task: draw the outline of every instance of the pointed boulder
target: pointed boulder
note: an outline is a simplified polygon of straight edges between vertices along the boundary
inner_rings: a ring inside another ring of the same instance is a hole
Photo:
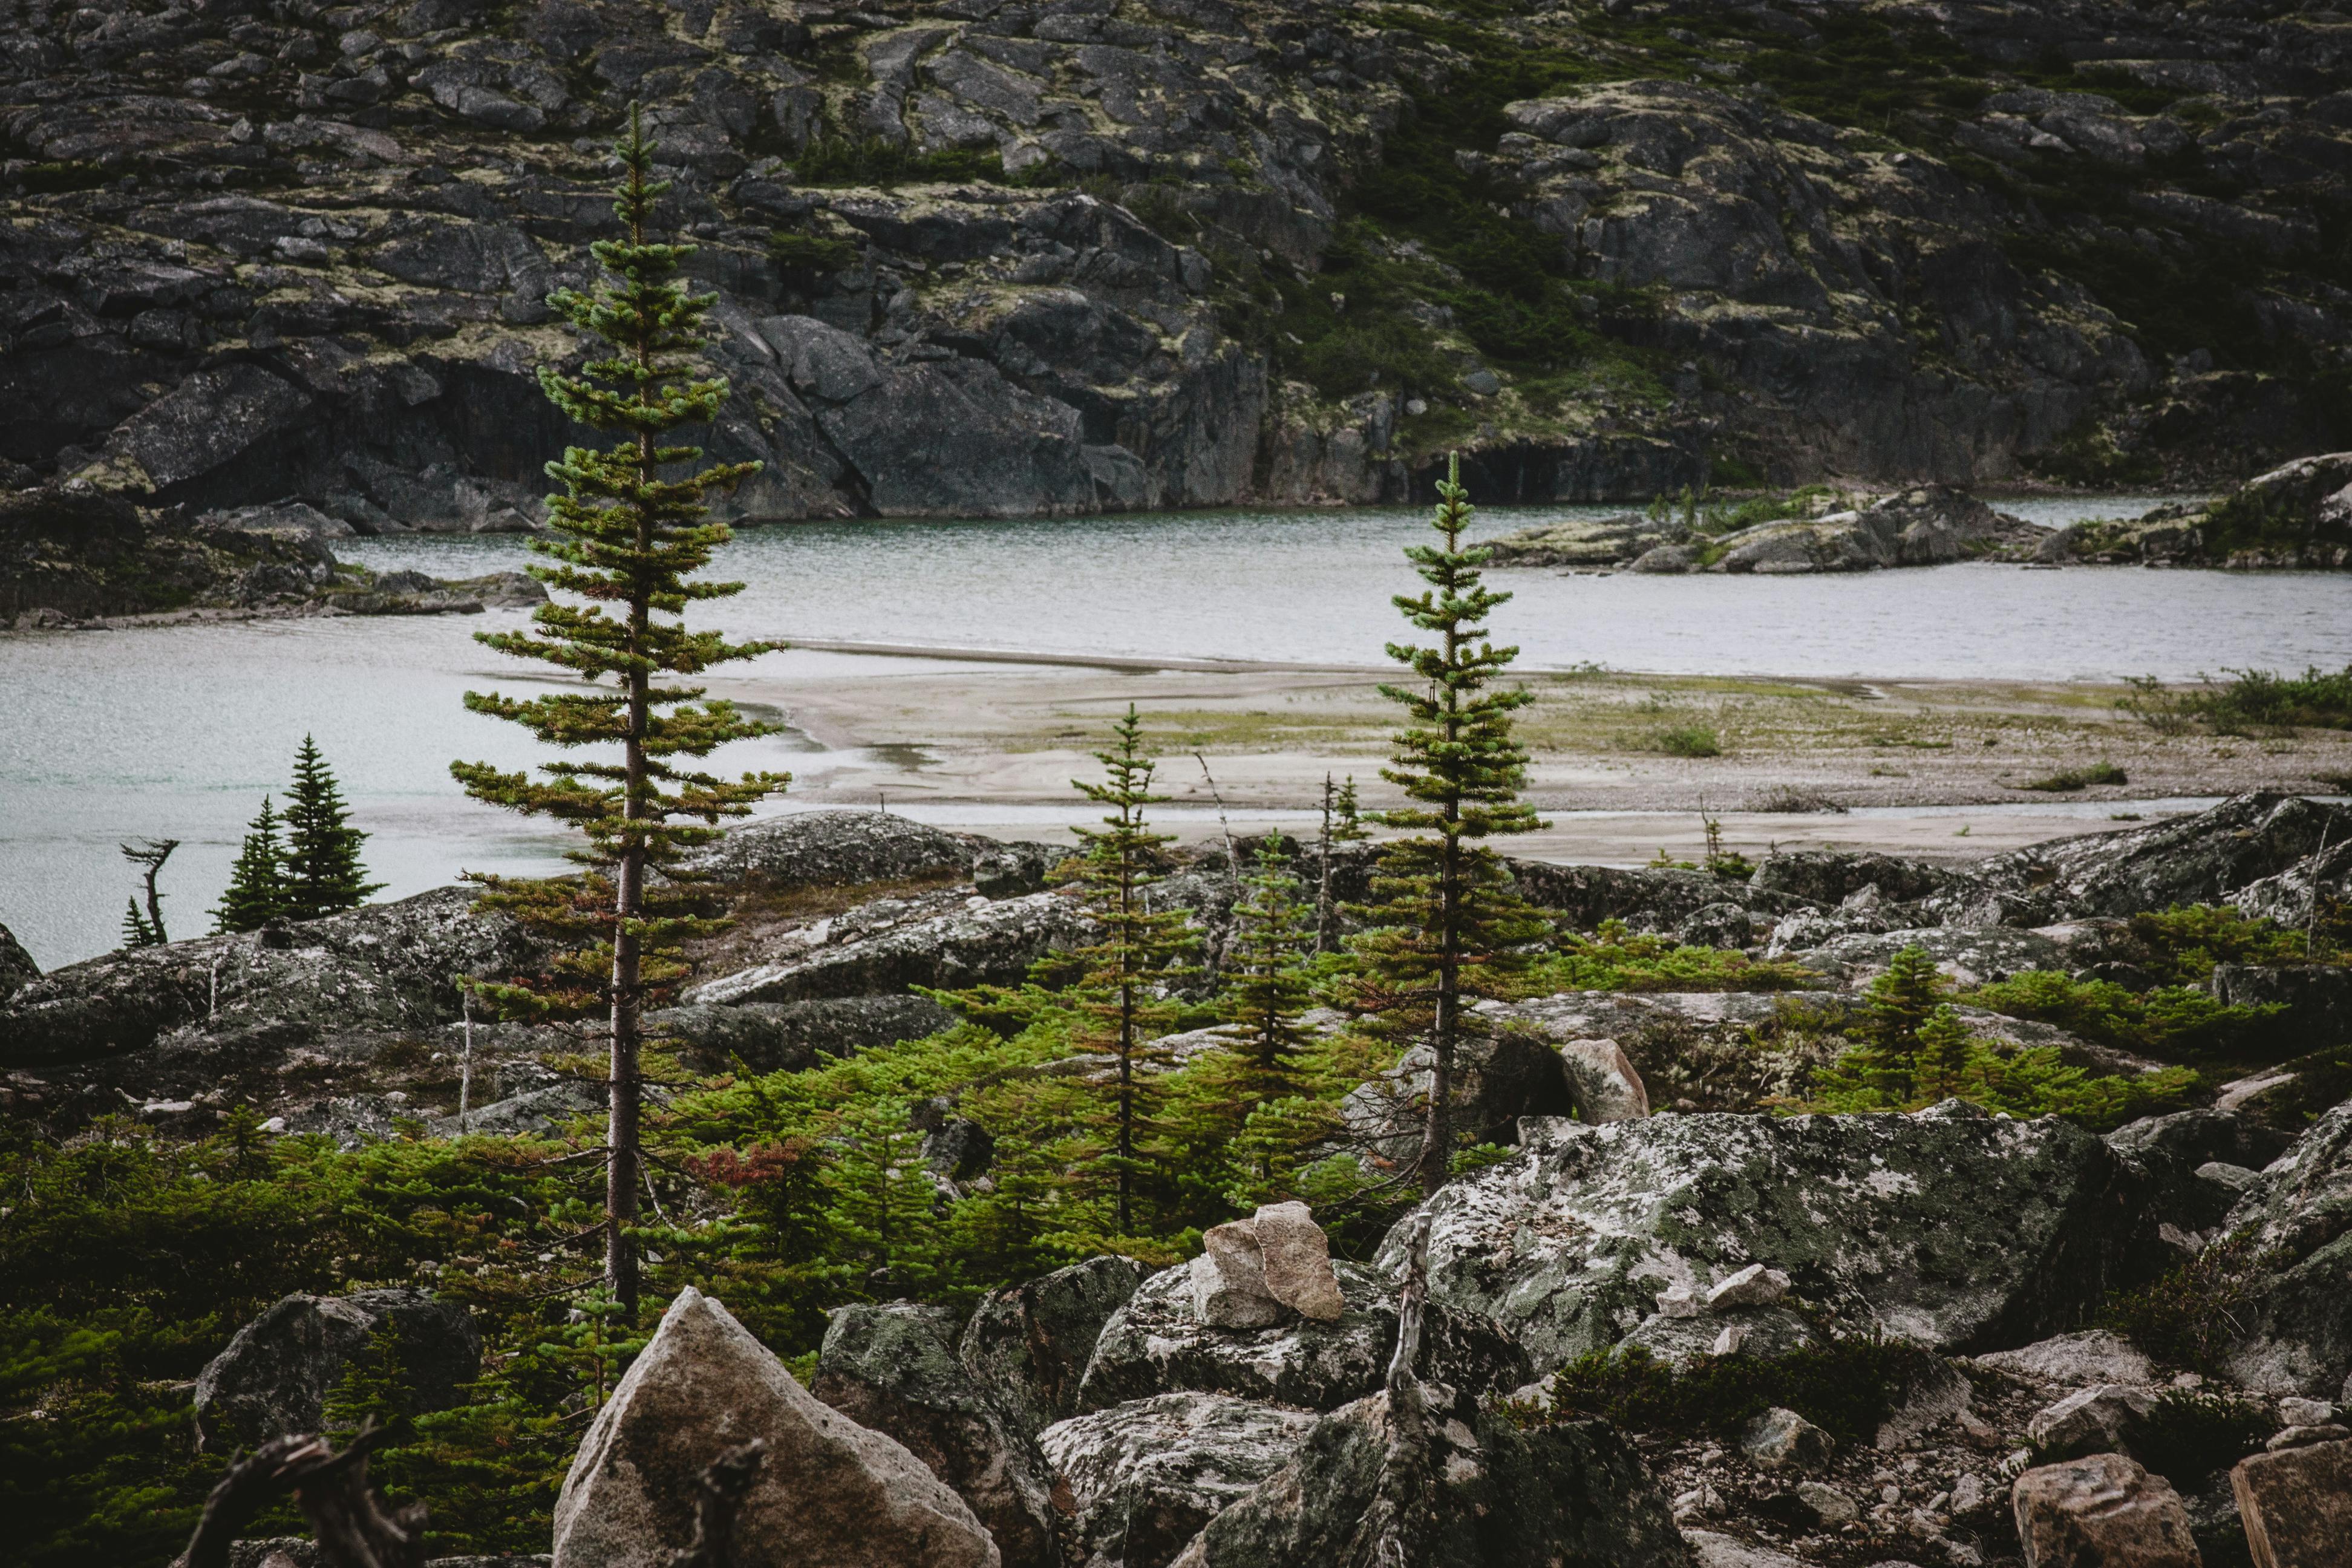
[[[1318,1321],[1336,1321],[1342,1316],[1345,1305],[1330,1258],[1327,1237],[1304,1203],[1294,1201],[1258,1207],[1254,1221],[1266,1290],[1277,1302]]]
[[[556,1503],[552,1568],[662,1568],[693,1539],[697,1477],[719,1454],[753,1437],[765,1438],[769,1456],[736,1523],[732,1568],[1000,1568],[999,1551],[966,1504],[901,1445],[820,1404],[720,1303],[690,1288],[682,1291],[584,1437]]]

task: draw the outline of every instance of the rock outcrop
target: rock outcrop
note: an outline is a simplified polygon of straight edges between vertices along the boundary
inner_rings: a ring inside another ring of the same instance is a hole
[[[2343,139],[2328,24],[2314,16],[2149,15],[2101,3],[2032,18],[1978,4],[1907,19],[1904,55],[1936,60],[1939,95],[1864,127],[1853,92],[1822,93],[1823,70],[1859,71],[1868,92],[1901,83],[1801,16],[1704,12],[1663,33],[1633,12],[1506,13],[1442,31],[1314,3],[772,13],[740,5],[406,6],[258,16],[130,3],[63,13],[36,0],[9,25],[5,180],[24,216],[1,242],[0,457],[20,479],[87,479],[121,495],[218,511],[298,501],[361,531],[527,526],[543,460],[577,435],[541,398],[530,371],[579,358],[544,297],[588,279],[584,244],[609,233],[604,150],[628,102],[642,102],[674,185],[661,216],[695,243],[694,276],[719,292],[717,360],[735,389],[704,439],[716,457],[766,465],[728,501],[735,516],[1035,515],[1267,500],[1403,499],[1458,437],[1480,500],[1651,499],[1731,468],[1784,481],[1835,471],[1906,481],[2006,479],[2034,460],[2083,479],[2175,462],[2206,471],[2340,445],[2325,366],[2346,330],[2322,237],[2344,207]],[[1568,86],[1471,125],[1415,110],[1513,58]],[[1479,182],[1469,223],[1415,184],[1362,196],[1406,163]],[[1333,245],[1351,203],[1378,219],[1363,244]],[[1412,336],[1407,346],[1361,326],[1370,299]],[[2192,327],[2227,293],[2228,331]]]
[[[952,1310],[903,1301],[835,1309],[820,1351],[811,1393],[856,1423],[896,1439],[962,1498],[991,1534],[1007,1568],[1060,1568],[1056,1521],[1044,1458],[1028,1432],[1008,1423],[955,1353],[959,1324]]]
[[[958,1352],[966,1367],[988,1390],[999,1408],[1032,1434],[1079,1412],[1082,1382],[1106,1323],[1133,1297],[1144,1276],[1140,1266],[1127,1258],[1101,1256],[1023,1283],[1005,1287],[984,1297],[962,1331]]]
[[[288,1296],[238,1331],[226,1348],[202,1370],[194,1389],[195,1421],[201,1444],[218,1452],[249,1448],[272,1436],[321,1430],[326,1398],[354,1366],[379,1367],[388,1360],[397,1364],[393,1381],[411,1415],[447,1408],[480,1373],[481,1341],[466,1310],[416,1289],[383,1289],[342,1297]]]
[[[2038,551],[2046,530],[2002,513],[1957,489],[1936,486],[1883,497],[1856,509],[1804,511],[1769,521],[1742,523],[1730,513],[1719,521],[1693,514],[1687,521],[1654,520],[1641,515],[1549,524],[1504,536],[1489,544],[1496,566],[1623,566],[1646,574],[1808,574],[1948,563],[1962,559]]]
[[[2005,1349],[2080,1323],[2109,1286],[2127,1277],[2145,1199],[2141,1178],[2095,1137],[2058,1120],[2010,1121],[1953,1101],[1912,1115],[1666,1117],[1595,1126],[1556,1121],[1525,1130],[1519,1155],[1451,1184],[1430,1201],[1432,1299],[1496,1320],[1518,1338],[1540,1372],[1618,1342],[1656,1316],[1673,1316],[1726,1276],[1760,1261],[1790,1276],[1792,1297],[1830,1320],[1952,1351]],[[1401,1242],[1392,1233],[1381,1259],[1393,1268]]]
[[[1343,1300],[1343,1312],[1329,1323],[1304,1317],[1266,1327],[1220,1326],[1202,1321],[1192,1269],[1171,1268],[1150,1278],[1106,1323],[1079,1389],[1079,1405],[1090,1410],[1187,1389],[1293,1406],[1331,1411],[1378,1388],[1395,1343],[1397,1319],[1394,1285],[1373,1271],[1343,1262],[1332,1265]],[[1526,1354],[1489,1320],[1473,1312],[1433,1308],[1424,1329],[1423,1364],[1429,1377],[1468,1391],[1508,1391],[1528,1381]]]
[[[2342,1286],[2352,1265],[2352,1100],[2327,1112],[2272,1165],[2224,1222],[2228,1231],[2250,1230],[2257,1271],[2245,1306],[2238,1310],[2242,1334],[2228,1353],[2227,1369],[2240,1383],[2268,1393],[2335,1397],[2352,1374],[2352,1302]]]
[[[734,1561],[744,1568],[794,1568],[818,1563],[860,1568],[921,1563],[945,1568],[997,1568],[1000,1552],[965,1503],[900,1443],[858,1425],[818,1401],[718,1302],[689,1287],[680,1294],[583,1436],[554,1510],[553,1568],[634,1568],[665,1560],[693,1540],[698,1475],[719,1455],[752,1438],[765,1440],[766,1458],[736,1518]]]
[[[167,1030],[194,1024],[213,1036],[247,1026],[431,1027],[460,1016],[454,974],[505,975],[527,972],[541,955],[537,944],[506,916],[476,912],[472,889],[449,888],[293,925],[282,940],[268,932],[224,935],[121,952],[59,968],[16,990],[0,1007],[0,1066],[79,1060],[147,1047]]]
[[[924,899],[877,900],[845,916],[790,932],[773,960],[702,983],[685,993],[692,1004],[789,1003],[821,998],[865,995],[920,986],[950,989],[1020,983],[1036,961],[1090,941],[1095,924],[1072,900],[1046,891],[998,901],[954,893]]]
[[[2352,451],[2298,458],[2261,475],[2207,504],[2168,504],[2129,520],[2095,520],[2073,524],[2041,542],[2037,553],[2045,561],[2301,569],[2341,569],[2352,565]]]

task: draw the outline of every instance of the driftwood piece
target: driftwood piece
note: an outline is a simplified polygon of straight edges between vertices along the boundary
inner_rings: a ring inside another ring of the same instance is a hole
[[[260,1512],[290,1490],[320,1544],[324,1568],[424,1568],[425,1510],[421,1504],[394,1510],[375,1491],[366,1476],[368,1456],[385,1443],[388,1435],[371,1419],[339,1455],[321,1436],[301,1434],[275,1437],[233,1465],[209,1496],[187,1549],[173,1568],[227,1568],[230,1548]]]

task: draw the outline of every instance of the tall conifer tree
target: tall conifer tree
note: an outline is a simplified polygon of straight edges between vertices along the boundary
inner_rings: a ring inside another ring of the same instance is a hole
[[[1109,807],[1102,829],[1076,828],[1085,848],[1068,877],[1080,887],[1085,906],[1106,931],[1102,940],[1070,955],[1084,970],[1077,990],[1087,1018],[1084,1043],[1114,1054],[1117,1068],[1111,1086],[1107,1152],[1090,1164],[1089,1179],[1108,1178],[1117,1237],[1133,1237],[1139,1179],[1150,1172],[1141,1150],[1149,1130],[1148,1085],[1141,1076],[1149,1042],[1174,1013],[1162,993],[1167,984],[1188,973],[1180,961],[1194,945],[1181,910],[1151,911],[1149,892],[1157,879],[1157,853],[1172,837],[1150,831],[1143,808],[1168,798],[1150,793],[1157,761],[1144,754],[1139,718],[1132,705],[1115,727],[1113,747],[1096,755],[1108,773],[1104,784],[1073,781],[1087,799]]]
[[[259,814],[251,822],[232,870],[231,881],[215,910],[215,931],[221,933],[250,931],[287,914],[289,903],[284,865],[285,848],[278,836],[279,818],[269,796],[265,795]]]
[[[1451,1099],[1455,1054],[1465,1029],[1465,1001],[1501,993],[1501,982],[1527,963],[1519,948],[1545,933],[1548,922],[1514,893],[1507,868],[1486,840],[1542,826],[1534,809],[1518,799],[1528,755],[1515,738],[1512,715],[1533,699],[1525,689],[1495,685],[1518,650],[1490,644],[1484,623],[1510,595],[1486,589],[1479,571],[1490,552],[1462,542],[1472,512],[1454,461],[1432,521],[1441,542],[1407,548],[1426,590],[1392,601],[1414,628],[1435,637],[1434,645],[1389,644],[1387,653],[1418,678],[1418,686],[1383,685],[1381,692],[1407,711],[1383,777],[1403,789],[1410,805],[1374,815],[1373,820],[1414,833],[1385,847],[1373,883],[1374,904],[1357,911],[1369,928],[1350,943],[1363,961],[1353,1003],[1395,1034],[1425,1041],[1434,1059],[1418,1163],[1423,1191],[1434,1194],[1447,1180],[1452,1152]]]
[[[638,1266],[631,1228],[639,1182],[640,1059],[646,997],[683,975],[676,943],[719,924],[700,914],[681,858],[788,778],[759,772],[730,781],[675,763],[776,728],[747,720],[699,687],[658,682],[767,650],[684,626],[687,605],[740,593],[742,584],[690,580],[732,535],[709,515],[708,496],[758,471],[755,462],[700,467],[701,448],[664,440],[678,429],[714,419],[729,390],[724,377],[698,377],[688,355],[706,347],[713,294],[690,292],[678,279],[694,248],[649,238],[656,199],[668,187],[653,177],[655,149],[634,106],[626,132],[614,148],[622,169],[614,211],[627,237],[591,246],[608,279],[588,291],[560,290],[549,303],[569,323],[611,346],[575,377],[541,367],[544,395],[573,422],[622,437],[607,449],[572,447],[546,471],[564,488],[548,499],[548,530],[530,547],[556,563],[530,567],[542,583],[587,605],[551,601],[534,611],[535,632],[476,634],[488,647],[570,669],[591,689],[523,699],[467,692],[469,710],[519,723],[548,745],[609,747],[602,759],[544,763],[544,778],[459,762],[451,772],[476,799],[569,823],[587,842],[570,858],[589,869],[574,883],[512,883],[490,877],[485,901],[583,942],[538,984],[481,986],[505,1011],[542,1016],[603,1014],[609,1019],[605,1281],[625,1317],[635,1315]],[[663,871],[662,889],[648,889],[648,872]]]
[[[349,826],[349,811],[337,783],[311,737],[306,734],[296,757],[294,777],[283,819],[287,832],[282,874],[283,913],[292,921],[307,921],[356,907],[383,885],[367,882],[359,850],[368,835]]]
[[[1297,1095],[1303,1086],[1299,1058],[1314,1037],[1298,1021],[1311,1004],[1311,981],[1303,967],[1311,936],[1301,903],[1301,888],[1278,837],[1270,836],[1259,845],[1255,865],[1234,910],[1234,939],[1226,971],[1232,980],[1223,1003],[1228,1035],[1241,1061],[1234,1086],[1244,1108]]]

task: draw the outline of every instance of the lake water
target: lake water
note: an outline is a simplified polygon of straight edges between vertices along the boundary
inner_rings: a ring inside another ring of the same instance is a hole
[[[461,868],[526,871],[553,867],[551,838],[537,825],[466,802],[446,773],[454,756],[522,767],[538,754],[520,731],[463,711],[466,689],[529,689],[528,668],[478,647],[473,632],[524,622],[522,611],[459,617],[307,619],[0,637],[0,918],[47,967],[110,949],[133,879],[114,846],[136,835],[184,840],[163,879],[173,934],[201,931],[261,793],[283,788],[295,744],[312,732],[341,778],[388,897],[441,885]],[[1418,586],[1397,552],[1426,536],[1425,512],[1371,510],[1280,514],[1234,512],[1039,521],[803,524],[747,531],[724,562],[748,592],[707,608],[710,619],[739,635],[1055,653],[1372,665],[1401,626],[1388,597]],[[1516,596],[1494,622],[1528,667],[1801,676],[2087,678],[2352,663],[2352,576],[2078,569],[2053,572],[1973,564],[1838,577],[1573,576],[1536,570],[1495,574]],[[339,542],[347,559],[456,577],[520,565],[528,557],[518,537],[419,537]],[[2002,504],[2044,522],[2140,511],[2158,497]],[[871,664],[854,656],[803,650],[765,656],[765,668],[803,677]],[[718,766],[795,765],[790,736],[744,743]],[[1613,509],[1551,508],[1485,513],[1482,534]]]

